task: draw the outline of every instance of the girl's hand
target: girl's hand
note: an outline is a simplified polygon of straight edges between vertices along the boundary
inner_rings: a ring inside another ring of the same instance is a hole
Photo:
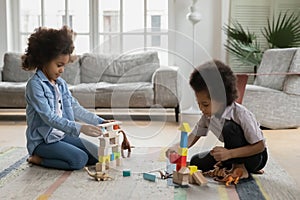
[[[93,125],[87,124],[83,124],[81,127],[80,133],[81,132],[88,136],[94,137],[98,137],[102,135],[103,133],[101,128]]]
[[[217,146],[213,148],[210,152],[210,153],[214,158],[217,161],[223,161],[227,160],[231,158],[231,155],[229,150],[223,147]]]

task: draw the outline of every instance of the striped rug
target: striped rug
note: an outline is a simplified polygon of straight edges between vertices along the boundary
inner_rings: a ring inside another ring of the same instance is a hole
[[[191,185],[187,188],[177,188],[168,186],[167,180],[162,180],[158,178],[155,183],[143,180],[142,173],[160,169],[165,170],[165,160],[164,155],[165,149],[161,148],[137,148],[133,149],[131,158],[123,159],[123,164],[120,169],[109,171],[110,175],[114,177],[114,181],[97,182],[90,178],[83,169],[71,172],[43,168],[36,166],[29,167],[26,161],[28,156],[25,148],[14,147],[0,148],[0,199],[97,199],[101,193],[101,199],[172,199],[180,200],[201,199],[244,200],[277,199],[279,200],[300,199],[300,193],[293,180],[278,164],[271,156],[265,169],[265,174],[261,175],[253,175],[249,179],[240,181],[236,186],[234,185],[227,187],[222,183],[209,179],[207,186],[203,186]],[[130,169],[132,173],[131,177],[122,177],[122,170],[124,168]]]

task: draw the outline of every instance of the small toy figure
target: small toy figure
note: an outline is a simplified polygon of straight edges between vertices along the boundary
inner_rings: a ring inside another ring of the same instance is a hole
[[[87,172],[89,176],[93,177],[96,181],[102,181],[111,180],[114,179],[107,174],[103,172],[97,172],[93,173],[87,168],[89,167],[84,167],[84,168]]]
[[[131,147],[129,140],[128,140],[126,135],[124,131],[122,130],[121,130],[117,133],[122,133],[123,135],[123,140],[121,144],[121,155],[124,159],[125,158],[124,151],[124,150],[128,150],[127,158],[128,157],[130,157],[131,153],[131,148],[135,148],[132,146]]]
[[[206,175],[212,177],[214,177],[214,180],[222,182],[225,182],[225,185],[228,186],[233,182],[235,184],[237,184],[240,178],[243,174],[243,169],[239,168],[235,168],[232,172],[232,170],[227,170],[226,168],[222,167],[221,162],[218,162],[215,166],[214,165],[215,169],[205,172],[203,172],[204,177]]]

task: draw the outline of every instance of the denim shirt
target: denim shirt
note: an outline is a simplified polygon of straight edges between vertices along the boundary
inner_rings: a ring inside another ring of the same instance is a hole
[[[61,140],[64,136],[59,136],[52,132],[54,128],[62,131],[66,134],[76,137],[80,135],[81,124],[74,120],[78,120],[95,125],[102,123],[103,119],[95,114],[83,108],[71,94],[65,81],[59,77],[56,81],[57,84],[62,96],[62,117],[59,117],[56,113],[56,100],[54,87],[41,70],[38,70],[29,80],[26,86],[26,93],[25,95],[27,104],[26,109],[27,131],[26,129],[27,144],[27,148],[30,155],[32,155],[36,147],[41,143],[53,143]]]

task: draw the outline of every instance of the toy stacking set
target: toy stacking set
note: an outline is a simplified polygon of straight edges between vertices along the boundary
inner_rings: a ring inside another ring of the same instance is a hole
[[[173,177],[173,183],[174,183],[180,186],[188,186],[188,184],[197,184],[201,186],[207,185],[207,179],[202,175],[213,177],[217,181],[225,182],[227,187],[232,183],[237,184],[242,174],[242,169],[228,170],[219,165],[220,163],[215,166],[215,169],[204,173],[197,169],[197,166],[187,166],[188,144],[188,134],[191,130],[188,123],[183,123],[179,129],[181,132],[180,146],[177,153],[170,153],[168,161],[166,174],[163,174],[163,172],[159,171],[162,179],[167,179]],[[99,137],[100,145],[98,149],[98,163],[96,163],[96,172],[94,173],[90,172],[87,167],[85,168],[89,175],[98,181],[112,180],[112,178],[104,171],[117,166],[121,166],[121,157],[123,151],[122,147],[119,143],[119,136],[122,131],[119,126],[122,122],[116,121],[99,125],[102,129],[103,135]],[[154,182],[156,181],[156,175],[152,173],[143,173],[143,179]],[[131,176],[131,171],[128,169],[123,171],[123,177]],[[127,140],[125,134],[123,140]],[[129,142],[127,141],[129,146],[130,146]]]
[[[183,123],[179,130],[181,130],[181,135],[180,146],[178,150],[178,154],[176,153],[171,153],[170,156],[170,162],[176,164],[176,172],[174,169],[173,176],[173,182],[180,185],[185,186],[191,183],[191,184],[206,185],[207,181],[205,177],[203,176],[201,171],[197,169],[197,166],[187,166],[187,161],[186,163],[188,151],[188,132],[192,131],[191,130],[190,127],[188,123]]]
[[[106,123],[98,125],[102,128],[103,136],[99,137],[100,145],[98,149],[98,161],[99,161],[96,165],[96,171],[98,172],[102,172],[108,169],[113,167],[120,166],[121,164],[121,146],[119,143],[119,136],[120,126],[118,126],[122,123],[118,121],[113,121],[115,122]]]

